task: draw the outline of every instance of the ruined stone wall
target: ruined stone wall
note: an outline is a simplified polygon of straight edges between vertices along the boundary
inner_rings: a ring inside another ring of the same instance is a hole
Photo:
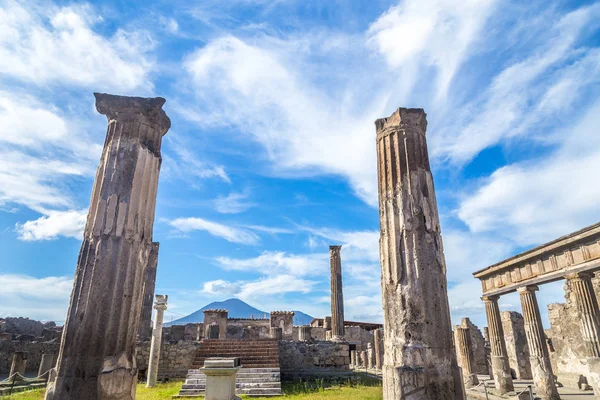
[[[60,341],[46,342],[24,342],[5,340],[7,341],[0,341],[0,374],[9,374],[14,353],[18,351],[23,351],[28,352],[28,355],[26,369],[29,372],[38,372],[42,354],[50,354],[57,355],[60,347]]]
[[[320,341],[322,340],[326,340],[325,335],[326,330],[322,327],[311,327],[311,338],[314,340]],[[298,341],[299,336],[300,326],[293,326],[292,335],[292,339],[290,340]]]
[[[270,337],[270,319],[229,319],[227,327],[227,339],[266,339]]]
[[[160,361],[158,371],[158,379],[181,379],[186,377],[188,369],[190,369],[199,346],[199,342],[187,341],[182,341],[173,344],[169,343],[162,343]],[[136,360],[141,375],[144,376],[147,370],[150,351],[150,341],[139,343],[136,349]]]
[[[373,335],[373,331],[368,331],[359,326],[345,326],[345,334],[344,338],[351,344],[356,345],[356,351],[362,351],[367,349],[368,343],[371,343],[374,347]]]
[[[349,373],[350,353],[348,344],[328,341],[300,342],[295,341],[279,341],[281,375],[283,380],[289,380],[301,378],[308,379],[344,375]]]
[[[524,319],[520,313],[513,311],[504,311],[500,313],[501,319],[504,332],[504,336],[511,370],[514,378],[521,379],[532,379],[532,373],[529,359],[530,355],[525,332]]]

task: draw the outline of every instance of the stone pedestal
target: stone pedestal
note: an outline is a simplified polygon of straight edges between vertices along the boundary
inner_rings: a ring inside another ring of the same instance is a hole
[[[525,328],[530,355],[530,361],[536,395],[543,400],[560,400],[556,386],[546,343],[544,330],[535,293],[538,289],[537,285],[523,287],[518,289],[520,296],[525,324]]]
[[[235,395],[236,389],[236,377],[237,373],[240,368],[239,359],[216,359],[209,359],[205,360],[204,367],[200,369],[206,376],[206,381],[205,400],[228,400],[241,399]]]
[[[164,312],[167,308],[168,295],[156,295],[156,301],[154,307],[156,309],[156,313],[152,335],[149,359],[148,372],[146,387],[153,387],[156,385],[158,377],[158,371],[160,360]]]
[[[341,262],[341,246],[330,246],[331,285],[331,319],[332,339],[339,340],[344,337],[344,316],[343,293],[342,279]]]
[[[138,373],[135,352],[142,304],[143,277],[152,250],[152,236],[159,171],[162,159],[160,153],[162,138],[170,126],[170,120],[162,109],[165,99],[126,97],[95,93],[97,110],[108,118],[107,136],[93,188],[88,216],[76,270],[71,300],[65,323],[56,369],[47,387],[46,400],[94,400],[99,399],[134,400]]]
[[[376,120],[380,229],[380,256],[382,272],[382,290],[384,317],[384,337],[383,400],[413,399],[417,400],[463,400],[464,392],[453,344],[447,289],[446,268],[433,179],[430,169],[426,139],[426,113],[421,109],[398,108],[390,117]]]
[[[11,377],[15,374],[18,374],[24,377],[27,363],[28,353],[19,351],[21,352],[15,352],[13,356],[9,377]]]
[[[207,325],[206,328],[206,332],[205,337],[208,339],[219,339],[220,335],[220,332],[219,325]]]
[[[513,380],[512,380],[505,342],[504,341],[504,334],[498,304],[498,296],[487,296],[482,298],[485,304],[489,331],[488,330],[491,350],[491,360],[493,376],[496,390],[500,395],[514,390]]]
[[[307,342],[311,340],[311,331],[312,331],[310,326],[300,326],[298,331],[299,335],[298,340],[302,342]]]
[[[37,377],[43,379],[48,380],[49,374],[48,372],[54,367],[54,355],[52,354],[42,354],[42,355]]]
[[[375,369],[381,370],[383,363],[383,346],[382,329],[376,329],[373,333],[374,342],[375,360]]]
[[[462,370],[463,380],[466,387],[469,388],[479,385],[478,377],[474,371],[474,362],[470,338],[470,333],[469,329],[461,326],[455,326],[455,340],[458,356],[458,363]]]
[[[158,259],[159,243],[157,242],[153,242],[148,260],[148,265],[144,272],[142,295],[142,306],[140,322],[140,326],[138,332],[138,341],[145,341],[151,339],[152,333],[152,312]]]
[[[276,327],[270,327],[270,338],[274,339],[281,340],[283,336],[282,328]]]

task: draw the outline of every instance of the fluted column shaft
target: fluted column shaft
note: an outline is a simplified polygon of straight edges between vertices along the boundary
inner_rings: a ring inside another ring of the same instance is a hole
[[[134,400],[137,380],[135,349],[141,314],[143,277],[152,246],[152,236],[159,171],[162,159],[160,151],[162,138],[170,126],[170,120],[162,109],[165,100],[161,98],[122,97],[96,93],[96,109],[108,118],[108,128],[103,151],[93,187],[87,222],[75,274],[74,285],[62,337],[56,368],[46,393],[46,400],[94,400],[99,399]]]
[[[421,109],[400,108],[389,117],[376,121],[380,228],[380,257],[382,272],[382,295],[384,314],[384,340],[383,395],[385,400],[407,399],[416,400],[451,400],[464,398],[463,387],[454,351],[447,291],[446,268],[434,185],[429,163],[426,136],[427,121],[425,112]]]
[[[344,313],[343,292],[342,281],[341,258],[341,246],[330,246],[331,285],[331,311],[332,339],[343,338],[344,334]]]
[[[382,330],[380,329],[376,329],[373,333],[374,340],[375,356],[375,368],[379,370],[382,368],[382,363],[383,359],[382,348],[383,343],[382,342]]]
[[[586,347],[588,357],[600,357],[600,312],[597,298],[594,291],[592,282],[593,274],[589,273],[580,273],[567,276],[566,278],[570,281],[580,317],[581,329]]]
[[[540,313],[535,292],[539,287],[532,285],[524,287],[518,289],[520,296],[522,307],[526,334],[530,355],[530,361],[536,393],[542,400],[560,400],[556,386],[547,347]]]
[[[156,295],[156,302],[154,306],[156,312],[151,341],[147,380],[146,387],[154,387],[157,383],[162,341],[162,336],[164,313],[167,308],[168,295]]]
[[[478,378],[474,371],[474,359],[472,351],[470,335],[470,329],[460,326],[456,326],[455,329],[456,346],[460,355],[458,359],[459,366],[462,368],[463,378],[466,387],[472,387],[479,384]]]
[[[148,265],[144,272],[142,295],[142,306],[140,322],[140,326],[138,332],[138,340],[144,341],[150,339],[152,332],[152,312],[154,296],[158,259],[159,243],[155,241],[152,245],[148,261]]]
[[[514,386],[511,374],[506,347],[504,340],[504,335],[498,303],[499,296],[488,296],[482,298],[485,304],[488,323],[488,330],[491,353],[492,369],[496,390],[501,394],[514,390]]]

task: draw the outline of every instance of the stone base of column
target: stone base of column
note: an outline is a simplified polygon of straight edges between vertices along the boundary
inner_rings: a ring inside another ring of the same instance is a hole
[[[600,398],[600,358],[587,358],[587,364],[589,372],[588,378],[591,385],[594,391],[595,398]]]
[[[514,391],[514,387],[510,370],[509,362],[507,357],[491,356],[493,376],[496,388],[496,392],[499,394],[503,394],[512,391]]]
[[[412,400],[463,400],[465,397],[461,382],[460,368],[456,366],[451,375],[443,377],[438,376],[434,377],[428,375],[424,367],[396,366],[392,366],[384,364],[382,368],[384,399],[390,399],[399,400],[403,399]]]
[[[557,390],[552,373],[550,362],[548,359],[541,357],[530,357],[530,362],[536,395],[543,400],[561,400]]]
[[[463,374],[463,378],[464,382],[466,388],[471,388],[476,386],[479,385],[479,381],[477,375],[475,374],[471,374],[469,375]]]

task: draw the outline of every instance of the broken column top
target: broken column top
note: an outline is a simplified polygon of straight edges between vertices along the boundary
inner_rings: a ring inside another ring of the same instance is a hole
[[[94,93],[96,100],[96,108],[99,113],[107,116],[108,120],[117,119],[133,119],[136,117],[143,117],[153,124],[156,124],[159,128],[161,135],[163,135],[170,129],[171,122],[162,107],[166,101],[163,97],[148,98],[121,96],[102,93]]]
[[[342,245],[330,245],[329,248],[331,252],[340,252],[340,251],[342,247]]]
[[[400,107],[390,117],[377,119],[375,122],[376,128],[378,133],[392,127],[397,128],[409,127],[412,129],[416,129],[425,134],[427,126],[426,114],[422,108],[404,108]]]

